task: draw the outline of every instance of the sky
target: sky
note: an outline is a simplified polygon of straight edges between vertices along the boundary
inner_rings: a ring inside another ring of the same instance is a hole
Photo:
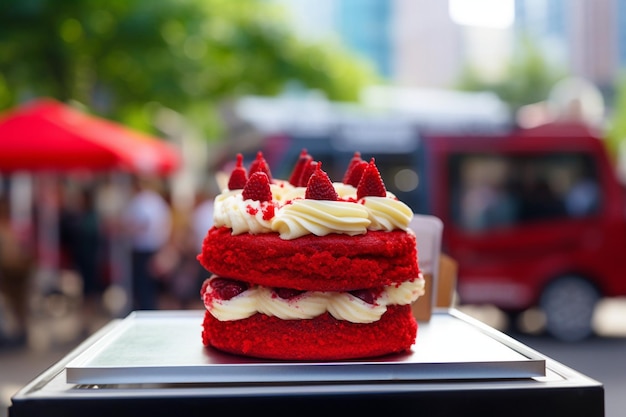
[[[510,27],[514,23],[515,15],[515,9],[514,0],[449,0],[449,13],[452,20],[458,24],[469,26],[475,26],[488,28],[503,29]]]

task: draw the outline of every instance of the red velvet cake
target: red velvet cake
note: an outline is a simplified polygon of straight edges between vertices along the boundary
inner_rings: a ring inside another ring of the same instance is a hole
[[[424,293],[424,281],[418,268],[415,235],[407,228],[413,214],[411,210],[386,190],[374,161],[366,162],[356,153],[341,183],[333,183],[318,163],[304,150],[289,180],[274,180],[261,153],[246,171],[240,154],[227,187],[215,200],[214,225],[208,232],[198,259],[212,275],[202,286],[201,295],[206,309],[202,335],[203,344],[231,353],[263,358],[290,360],[337,360],[370,357],[408,350],[415,341],[417,325],[409,305]]]

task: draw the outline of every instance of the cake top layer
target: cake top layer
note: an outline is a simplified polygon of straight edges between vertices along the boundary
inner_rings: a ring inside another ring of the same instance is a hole
[[[332,182],[322,167],[322,163],[314,160],[304,149],[288,181],[273,179],[268,166],[260,151],[247,172],[243,166],[243,156],[237,155],[237,163],[230,176],[227,189],[215,198],[214,221],[215,227],[229,227],[234,235],[245,233],[254,234],[276,232],[285,240],[294,239],[307,234],[322,236],[332,233],[338,233],[351,235],[364,234],[369,230],[407,230],[414,213],[409,207],[387,191],[373,158],[368,162],[363,160],[357,151],[353,157],[341,182]]]

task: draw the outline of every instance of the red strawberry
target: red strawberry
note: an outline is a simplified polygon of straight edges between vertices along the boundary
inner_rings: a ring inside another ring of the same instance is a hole
[[[234,297],[247,290],[249,286],[246,282],[225,278],[216,278],[210,281],[210,285],[213,289],[217,295],[219,299],[225,300],[229,300]]]
[[[256,172],[264,172],[267,176],[271,182],[272,176],[269,167],[261,151],[258,151],[255,160],[251,164],[249,168],[249,175],[252,176]]]
[[[377,167],[376,167],[374,158],[372,158],[365,170],[357,187],[357,200],[367,196],[386,197],[386,189]]]
[[[274,288],[274,293],[279,297],[283,299],[288,299],[293,298],[303,293],[304,293],[304,291],[287,288]]]
[[[243,190],[242,195],[245,200],[249,199],[263,202],[264,201],[272,201],[272,196],[268,176],[263,172],[256,172],[251,174]]]
[[[359,161],[346,173],[346,177],[344,177],[343,183],[357,187],[362,176],[365,170],[369,164],[365,161]]]
[[[360,299],[369,304],[375,305],[376,299],[382,294],[382,289],[378,288],[372,288],[368,289],[363,289],[351,291],[349,293],[354,296]]]
[[[305,167],[312,158],[308,153],[306,149],[303,149],[301,152],[298,160],[289,179],[289,183],[294,186],[299,186],[299,181],[302,175],[303,171]]]
[[[318,163],[312,159],[311,159],[307,161],[307,162],[304,166],[302,173],[298,182],[297,186],[302,187],[306,187],[308,183],[308,181],[311,176],[315,171]]]
[[[350,161],[343,178],[342,181],[345,184],[349,184],[349,180],[351,175],[351,173],[354,169],[362,160],[360,152],[356,151],[358,152],[355,152],[351,160]],[[358,181],[357,179],[357,183],[358,185]]]
[[[236,165],[231,174],[229,178],[228,185],[229,190],[243,189],[247,181],[247,174],[245,169],[243,166],[243,158],[242,154],[237,154],[237,160]]]
[[[334,188],[332,183],[326,172],[322,171],[321,166],[321,161],[316,166],[315,172],[311,176],[307,184],[305,195],[305,199],[326,200],[335,201],[339,199],[338,195]]]

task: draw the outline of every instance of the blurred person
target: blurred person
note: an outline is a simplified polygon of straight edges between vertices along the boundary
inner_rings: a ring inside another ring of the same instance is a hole
[[[571,188],[565,199],[565,205],[568,212],[572,217],[582,217],[593,213],[597,210],[599,199],[599,188],[596,182],[588,178],[584,178],[576,182]]]
[[[197,254],[201,252],[203,241],[208,231],[213,226],[214,196],[209,193],[199,193],[196,206],[193,212],[193,230],[196,241],[196,248]]]
[[[5,330],[7,334],[4,341],[0,332],[0,344],[22,345],[26,342],[27,334],[30,281],[34,258],[26,244],[19,239],[12,226],[10,216],[9,203],[6,198],[0,197],[0,294],[5,298],[15,323],[11,328]]]
[[[196,263],[196,285],[199,290],[203,281],[210,276],[210,272],[205,269],[196,258],[202,249],[202,244],[209,229],[213,226],[214,220],[214,201],[215,195],[208,192],[199,194],[197,203],[192,215],[193,225],[194,246],[193,246],[195,265]]]
[[[176,304],[175,308],[193,308],[195,304],[199,302],[199,294],[202,282],[208,277],[207,272],[197,260],[197,256],[200,252],[203,239],[206,233],[213,223],[213,200],[209,194],[200,192],[196,197],[194,206],[189,208],[173,208],[173,225],[170,242],[155,256],[155,263],[156,269],[163,282],[167,284],[168,295],[173,297]]]
[[[178,307],[186,309],[191,308],[200,300],[199,293],[200,295],[201,282],[199,278],[198,270],[201,266],[196,258],[198,254],[197,241],[193,227],[193,219],[191,215],[186,216],[187,221],[179,223],[175,236],[172,243],[177,248],[179,256],[178,262],[172,272],[170,279],[169,289],[174,296],[178,303]]]
[[[134,308],[142,310],[152,310],[158,308],[158,301],[159,285],[157,273],[154,267],[155,257],[167,244],[170,238],[172,227],[172,222],[170,208],[167,202],[157,190],[157,179],[143,178],[134,178],[134,193],[122,214],[124,231],[129,236],[132,258],[132,280],[134,300]]]
[[[564,203],[569,215],[573,217],[582,217],[590,215],[598,211],[600,196],[600,190],[598,182],[585,166],[576,166],[571,169],[569,181],[570,181],[569,188],[565,197]]]
[[[100,298],[104,289],[104,284],[102,270],[105,245],[101,225],[101,221],[95,205],[94,189],[85,189],[79,194],[75,206],[66,208],[62,217],[63,242],[68,253],[70,266],[79,273],[82,283],[83,307],[83,317],[85,329],[87,329],[100,304]]]

